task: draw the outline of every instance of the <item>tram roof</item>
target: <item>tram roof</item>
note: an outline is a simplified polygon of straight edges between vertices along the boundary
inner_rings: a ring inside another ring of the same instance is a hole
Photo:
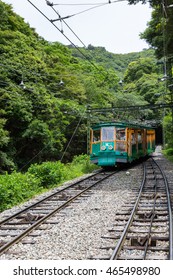
[[[154,128],[150,126],[145,124],[146,125],[142,124],[135,123],[123,122],[105,122],[103,123],[99,123],[91,126],[92,129],[97,129],[103,127],[108,127],[112,126],[125,128],[127,127],[137,129],[154,129]]]

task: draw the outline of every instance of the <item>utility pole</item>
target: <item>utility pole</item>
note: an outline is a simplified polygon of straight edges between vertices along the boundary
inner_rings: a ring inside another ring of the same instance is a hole
[[[89,156],[90,152],[90,132],[91,120],[91,115],[90,114],[91,112],[89,104],[87,107],[87,153]]]

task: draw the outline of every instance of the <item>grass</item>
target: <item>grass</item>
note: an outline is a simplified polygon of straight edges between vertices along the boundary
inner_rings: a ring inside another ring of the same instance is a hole
[[[45,162],[39,165],[37,164],[32,164],[26,173],[14,172],[12,174],[8,174],[0,175],[0,212],[1,212],[14,206],[20,204],[37,195],[60,185],[66,181],[79,177],[85,174],[90,173],[97,168],[95,165],[91,164],[87,155],[80,155],[82,156],[75,157],[71,163],[65,164],[58,161],[56,162]]]

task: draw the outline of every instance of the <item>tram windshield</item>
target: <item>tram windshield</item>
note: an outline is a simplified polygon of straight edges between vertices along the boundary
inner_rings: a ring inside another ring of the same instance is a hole
[[[102,141],[114,141],[115,139],[115,128],[113,127],[103,127],[102,130]]]

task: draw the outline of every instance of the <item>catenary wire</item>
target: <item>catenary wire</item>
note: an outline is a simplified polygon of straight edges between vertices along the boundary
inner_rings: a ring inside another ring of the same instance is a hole
[[[102,3],[94,4],[94,7],[89,8],[79,12],[75,13],[71,15],[66,16],[62,18],[61,19],[64,19],[73,17],[89,11],[94,9],[102,7],[109,4],[115,4],[115,3],[127,1],[128,0],[117,0],[115,1],[109,1],[105,3]],[[55,5],[57,5],[46,0],[47,4],[52,7]],[[55,20],[53,21],[58,21],[60,20],[60,18]]]
[[[105,5],[109,4],[113,4],[119,2],[128,1],[126,0],[117,0],[113,1],[109,0],[106,2],[102,2],[98,3],[100,2],[90,3],[92,2],[88,3],[55,3],[48,1],[50,4],[56,6],[54,5],[69,6],[92,6],[101,5],[105,4]]]
[[[69,147],[78,129],[80,124],[84,117],[86,112],[86,109],[85,109],[81,116],[81,117],[72,135],[64,151],[60,160],[62,162],[63,159],[67,151],[67,150]]]
[[[94,63],[90,61],[88,57],[81,51],[79,47],[74,44],[64,33],[62,33],[60,29],[55,25],[53,21],[48,18],[44,13],[29,0],[27,0],[33,7],[47,19],[60,33],[71,43],[71,45],[75,47],[82,55],[95,69],[100,72],[100,70]]]
[[[66,22],[63,18],[61,18],[61,17],[59,13],[57,13],[59,12],[55,10],[53,6],[51,6],[51,7],[55,13],[60,17],[58,18],[60,18],[62,19],[61,20],[69,29],[75,36],[82,44],[85,48],[87,47],[84,43],[77,35],[72,29]]]

